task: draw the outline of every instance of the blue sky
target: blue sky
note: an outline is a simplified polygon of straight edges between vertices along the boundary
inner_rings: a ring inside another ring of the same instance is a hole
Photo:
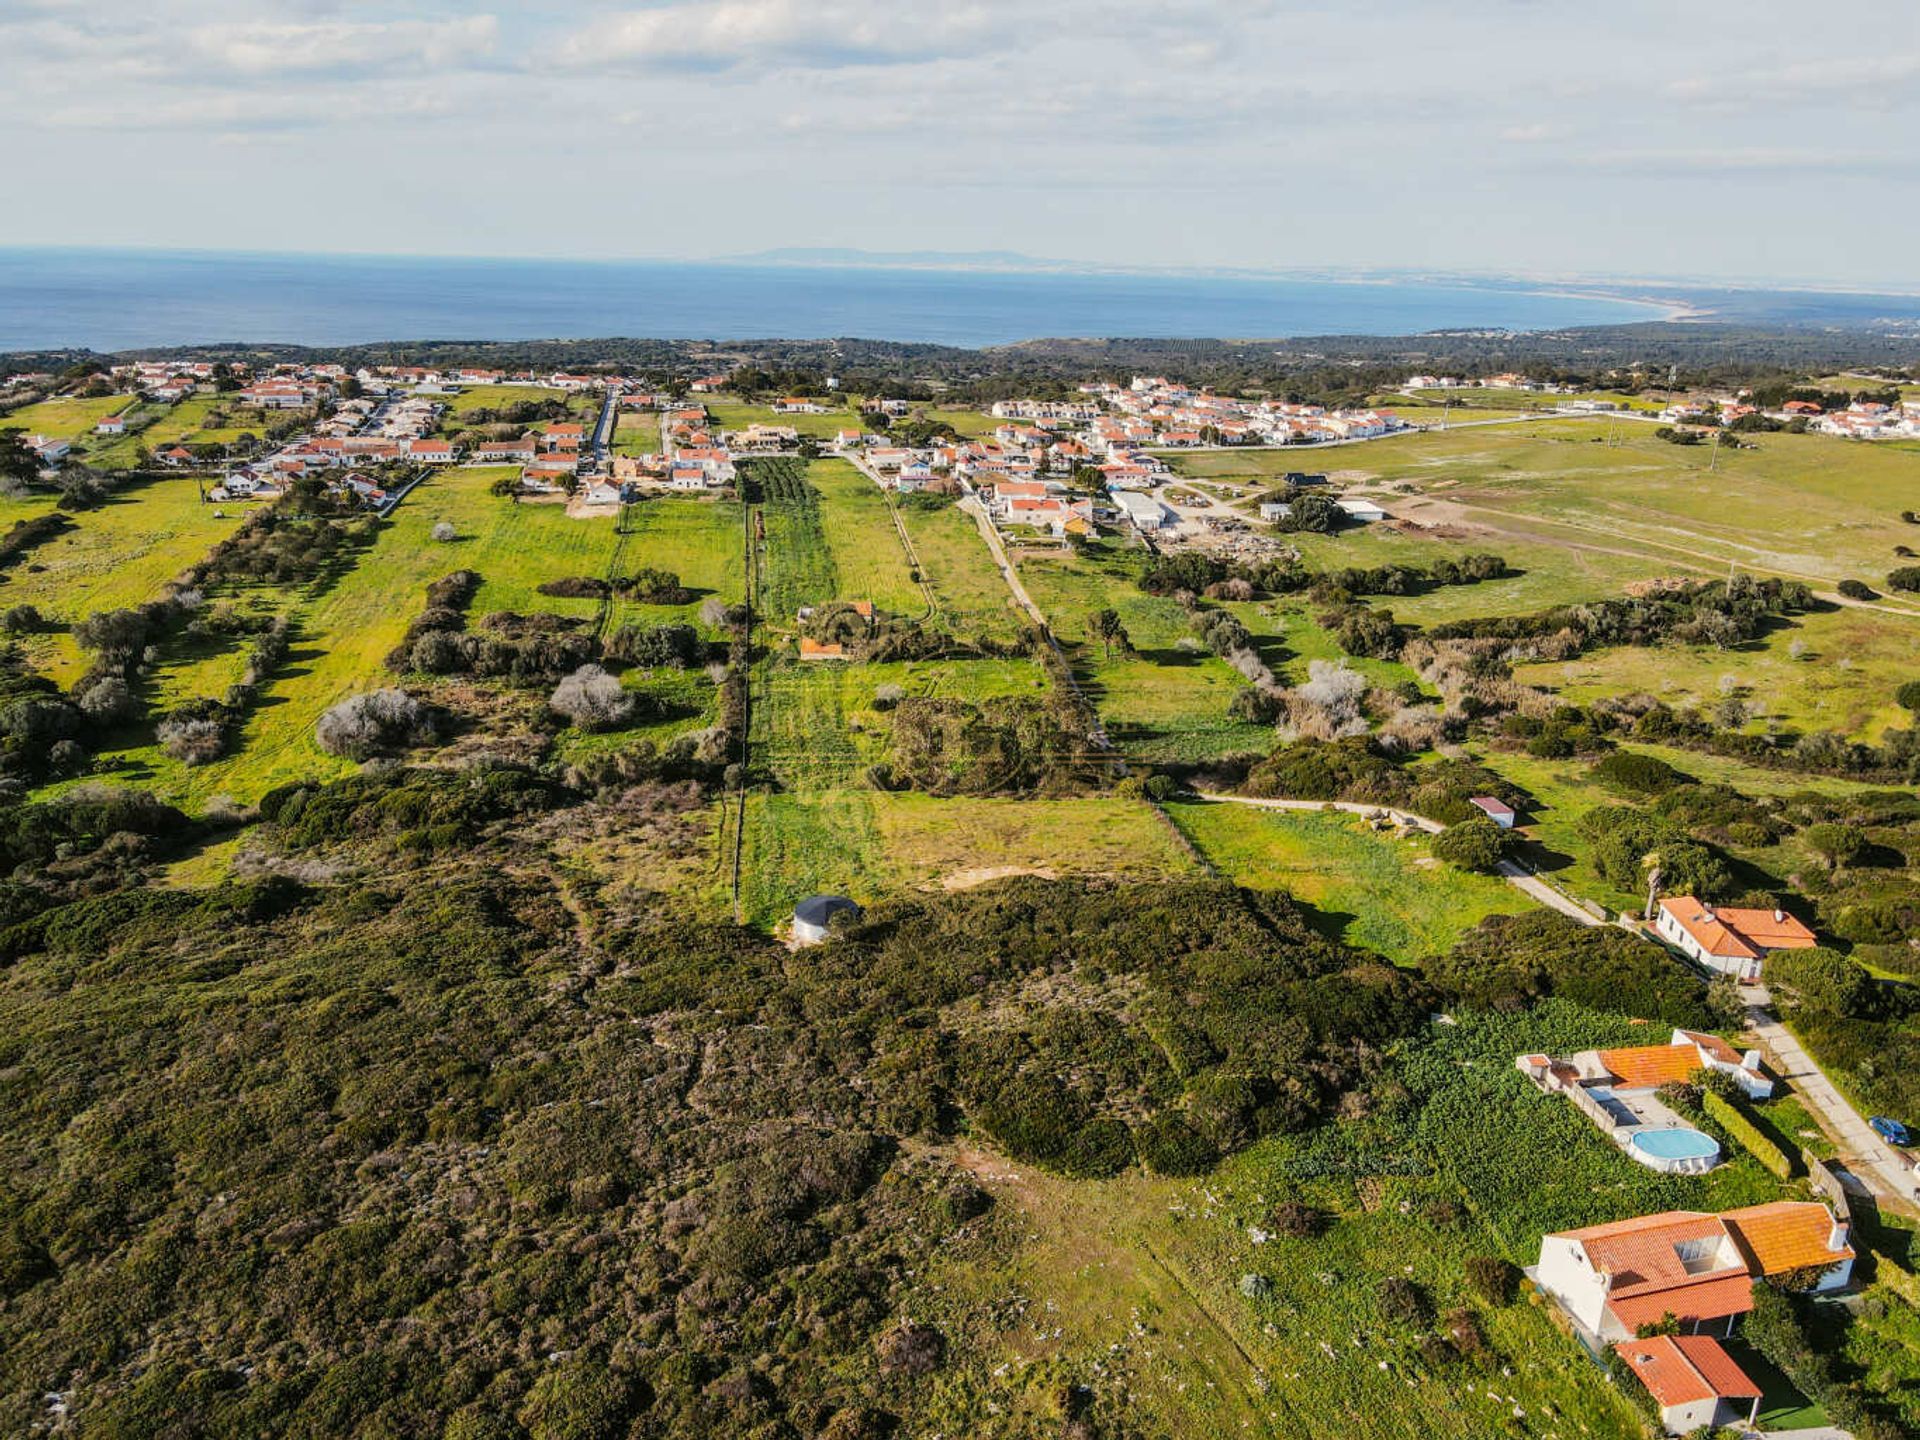
[[[670,0],[666,3],[501,5],[310,0],[0,0],[0,113],[11,183],[0,243],[606,256],[713,257],[788,245],[956,251],[993,249],[1128,265],[1435,268],[1538,274],[1671,275],[1909,287],[1920,194],[1920,37],[1908,5],[1858,0],[1831,18],[1779,0],[1590,6],[1510,0],[1324,0]]]

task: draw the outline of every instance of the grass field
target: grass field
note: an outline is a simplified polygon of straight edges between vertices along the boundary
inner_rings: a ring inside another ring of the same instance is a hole
[[[707,405],[715,430],[724,431],[742,430],[754,424],[792,428],[800,435],[830,441],[843,429],[861,428],[858,415],[843,406],[823,414],[785,414],[777,412],[770,406],[711,401]]]
[[[1556,605],[1620,595],[1630,583],[1663,575],[1690,572],[1657,559],[1565,545],[1513,535],[1455,534],[1455,526],[1429,531],[1404,531],[1392,522],[1348,529],[1332,536],[1294,535],[1285,537],[1314,571],[1393,564],[1425,567],[1473,553],[1498,553],[1515,573],[1508,577],[1467,586],[1437,587],[1416,595],[1367,597],[1369,604],[1390,609],[1403,621],[1427,625],[1468,618],[1533,612]]]
[[[1107,726],[1110,740],[1127,756],[1147,761],[1208,758],[1271,748],[1272,729],[1235,720],[1227,712],[1234,694],[1247,683],[1222,661],[1197,646],[1184,611],[1173,598],[1148,596],[1134,583],[1145,556],[1141,552],[1103,543],[1080,552],[1035,556],[1019,561],[1019,575],[1063,645],[1068,646],[1076,672]],[[1109,606],[1119,614],[1134,649],[1131,655],[1116,651],[1109,657],[1090,631],[1092,615]]]
[[[926,419],[950,425],[959,435],[970,439],[989,436],[1002,425],[1008,423],[982,411],[973,409],[927,406],[922,408]]]
[[[807,465],[807,480],[820,495],[820,524],[838,583],[838,599],[867,599],[883,611],[919,618],[928,614],[928,597],[917,582],[890,515],[886,495],[848,461],[823,458]]]
[[[68,684],[86,668],[86,659],[67,631],[72,624],[100,611],[131,607],[158,597],[164,584],[192,565],[239,524],[244,507],[226,506],[227,519],[215,518],[220,507],[201,503],[194,480],[171,477],[128,487],[98,507],[73,513],[74,528],[39,545],[9,569],[0,591],[0,604],[34,604],[55,628],[26,641],[33,662],[58,683]],[[45,511],[51,504],[37,497],[0,506],[0,523]]]
[[[1864,607],[1847,607],[1800,617],[1759,641],[1730,652],[1709,647],[1617,648],[1582,656],[1572,661],[1519,666],[1516,678],[1580,703],[1609,695],[1647,693],[1678,708],[1693,706],[1709,712],[1729,693],[1744,702],[1753,716],[1748,728],[1758,730],[1769,722],[1797,731],[1830,730],[1876,744],[1885,729],[1910,723],[1912,716],[1893,699],[1898,686],[1920,674],[1914,625],[1907,618]]]
[[[1209,453],[1176,458],[1176,469],[1189,476],[1262,479],[1290,469],[1327,470],[1337,486],[1365,485],[1396,516],[1432,528],[1430,538],[1469,548],[1495,550],[1542,577],[1531,593],[1552,596],[1562,579],[1585,587],[1652,574],[1724,576],[1730,568],[1804,579],[1826,588],[1851,575],[1876,583],[1898,560],[1892,548],[1915,541],[1915,529],[1899,520],[1895,498],[1920,483],[1920,455],[1810,435],[1766,434],[1748,437],[1752,449],[1681,447],[1659,441],[1645,423],[1601,419],[1548,421],[1395,437],[1311,455],[1287,451]],[[1427,605],[1434,617],[1470,598],[1448,596]],[[1388,550],[1397,542],[1381,537],[1350,548]],[[1906,614],[1920,615],[1912,604],[1897,599],[1889,604]]]
[[[527,385],[473,386],[456,395],[436,397],[446,408],[439,427],[441,433],[450,434],[467,423],[466,417],[476,410],[484,409],[495,410],[519,403],[562,401],[575,416],[585,418],[597,414],[600,402],[597,396],[587,392],[571,392],[551,387]]]
[[[87,444],[86,463],[102,468],[128,468],[136,464],[142,446],[150,452],[180,442],[196,447],[229,445],[263,437],[267,422],[258,412],[245,410],[231,394],[193,394],[172,406],[142,404],[134,408],[134,420],[151,420],[136,431],[119,437],[100,437]]]
[[[1016,638],[1025,628],[1024,617],[1016,605],[972,517],[952,504],[930,511],[903,504],[898,511],[935,598],[938,625],[957,637],[968,639],[983,636],[1002,642]]]
[[[1059,799],[947,799],[855,789],[817,789],[799,793],[753,793],[748,799],[743,910],[748,923],[773,926],[786,918],[796,900],[824,890],[867,901],[902,889],[959,888],[1018,873],[1105,877],[1133,881],[1194,874],[1196,867],[1176,837],[1146,802],[1106,797]]]
[[[1172,819],[1224,874],[1248,888],[1283,890],[1316,909],[1316,920],[1329,934],[1407,964],[1447,949],[1459,934],[1490,914],[1523,913],[1533,903],[1502,880],[1461,871],[1432,860],[1424,840],[1396,838],[1373,831],[1362,818],[1338,812],[1286,812],[1222,803],[1170,803]]]
[[[1659,441],[1645,424],[1585,420],[1547,422],[1386,440],[1347,449],[1340,475],[1408,495],[1387,508],[1425,523],[1475,527],[1653,560],[1676,570],[1725,575],[1728,566],[1807,579],[1825,586],[1855,574],[1876,582],[1894,563],[1893,546],[1914,541],[1914,528],[1899,521],[1897,498],[1920,481],[1920,457],[1811,435],[1766,434],[1749,437],[1753,449],[1682,447]]]
[[[0,415],[0,428],[15,429],[56,439],[79,441],[92,436],[94,426],[103,418],[131,409],[136,403],[135,398],[125,393],[93,398],[70,397],[49,399]]]
[[[619,568],[626,575],[646,566],[675,573],[685,586],[700,593],[694,602],[682,607],[655,606],[624,599],[614,602],[611,624],[659,624],[674,620],[698,624],[698,610],[706,597],[716,597],[729,606],[743,601],[746,592],[742,509],[737,503],[677,495],[651,499],[626,507],[623,520],[625,535],[618,552]],[[609,521],[568,522],[612,529]]]
[[[540,596],[536,586],[549,579],[606,575],[618,546],[623,567],[651,564],[679,570],[688,583],[736,600],[742,592],[738,561],[727,571],[726,550],[739,544],[738,510],[728,506],[662,501],[634,508],[624,545],[611,519],[573,520],[557,505],[518,504],[488,493],[493,480],[506,471],[477,467],[437,471],[408,497],[343,577],[317,594],[278,597],[298,627],[292,663],[269,684],[265,700],[251,713],[235,752],[212,764],[189,770],[147,745],[101,758],[122,779],[140,779],[170,798],[196,805],[219,793],[250,801],[274,785],[305,775],[332,776],[354,767],[319,750],[311,735],[319,714],[348,695],[390,682],[383,660],[421,608],[426,584],[458,568],[475,569],[484,580],[469,613],[474,617],[499,609],[595,616],[598,601]],[[195,693],[218,695],[238,662],[235,652],[170,663],[161,674],[162,693],[176,701]],[[623,605],[612,616],[650,623],[694,616],[697,603],[682,608]],[[433,541],[430,531],[442,519],[455,525],[457,540]],[[704,718],[677,720],[668,729],[695,728]]]
[[[636,456],[661,452],[663,445],[661,418],[657,413],[625,411],[618,415],[612,449],[618,454]]]

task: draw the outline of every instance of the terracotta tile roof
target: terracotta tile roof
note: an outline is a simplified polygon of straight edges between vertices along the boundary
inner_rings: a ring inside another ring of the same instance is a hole
[[[1828,1248],[1836,1220],[1826,1206],[1817,1202],[1780,1201],[1723,1213],[1722,1217],[1752,1262],[1757,1273],[1770,1276],[1809,1266],[1827,1266],[1855,1254],[1844,1242],[1838,1251]]]
[[[1812,931],[1795,917],[1783,911],[1720,907],[1716,912],[1722,922],[1738,932],[1747,941],[1767,949],[1810,948],[1816,944],[1816,938]]]
[[[1663,1408],[1717,1399],[1753,1399],[1761,1396],[1762,1389],[1742,1372],[1718,1341],[1708,1335],[1660,1336],[1616,1344],[1615,1349]]]
[[[1690,895],[1661,898],[1660,907],[1710,955],[1755,960],[1768,950],[1808,948],[1816,944],[1815,936],[1805,925],[1784,911],[1710,906]]]
[[[1743,1059],[1739,1053],[1721,1037],[1704,1033],[1681,1030],[1680,1034],[1693,1044],[1705,1051],[1710,1057],[1723,1063],[1739,1065]]]
[[[1752,1278],[1742,1271],[1686,1285],[1656,1289],[1635,1295],[1609,1297],[1606,1308],[1622,1327],[1631,1331],[1641,1326],[1661,1323],[1668,1314],[1685,1323],[1709,1321],[1746,1313],[1752,1308]]]
[[[1720,1216],[1700,1212],[1674,1211],[1569,1233],[1581,1242],[1594,1268],[1613,1276],[1612,1294],[1616,1297],[1689,1284],[1731,1271],[1745,1278],[1746,1268],[1736,1255],[1713,1270],[1690,1273],[1676,1249],[1687,1241],[1712,1242],[1724,1240],[1728,1233]]]
[[[1695,1046],[1670,1044],[1598,1051],[1599,1062],[1627,1088],[1650,1087],[1686,1081],[1693,1072],[1703,1067]]]

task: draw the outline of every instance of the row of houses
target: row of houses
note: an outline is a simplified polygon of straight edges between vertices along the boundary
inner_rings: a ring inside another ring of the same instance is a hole
[[[1542,393],[1567,393],[1570,388],[1532,379],[1516,372],[1505,372],[1492,376],[1474,379],[1426,374],[1411,374],[1404,383],[1404,389],[1488,389],[1506,391],[1524,391]]]
[[[1920,438],[1920,400],[1908,400],[1896,406],[1875,402],[1855,402],[1842,411],[1820,417],[1808,427],[1822,433],[1853,439],[1903,439]]]
[[[1252,400],[1220,395],[1176,383],[1163,377],[1134,377],[1126,387],[1105,383],[1080,387],[1082,392],[1100,401],[1106,413],[1088,424],[1095,436],[1116,434],[1122,441],[1159,448],[1193,448],[1205,445],[1273,445],[1374,438],[1410,427],[1390,410],[1340,409],[1268,399]]]
[[[212,362],[168,361],[143,361],[117,367],[110,373],[117,383],[151,401],[167,404],[176,403],[203,387],[212,387],[218,369]]]

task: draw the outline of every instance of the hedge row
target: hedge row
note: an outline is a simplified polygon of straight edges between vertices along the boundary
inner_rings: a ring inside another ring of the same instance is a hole
[[[1703,1106],[1707,1115],[1735,1139],[1769,1171],[1782,1179],[1788,1178],[1792,1169],[1792,1158],[1763,1133],[1735,1105],[1711,1090],[1704,1090],[1702,1096]]]

